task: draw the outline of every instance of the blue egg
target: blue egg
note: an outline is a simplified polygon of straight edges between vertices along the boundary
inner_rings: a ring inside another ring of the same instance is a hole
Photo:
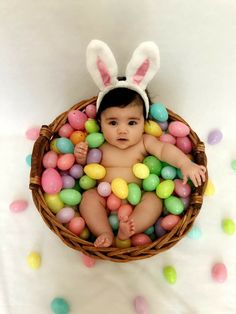
[[[51,308],[53,312],[53,313],[58,314],[68,314],[70,310],[69,306],[65,299],[61,298],[54,298],[51,303]]]
[[[119,226],[119,220],[117,214],[111,214],[108,218],[108,219],[113,231],[114,231],[118,230]]]
[[[176,168],[172,166],[166,166],[162,168],[161,172],[161,176],[165,179],[167,180],[168,179],[172,180],[176,177],[177,173]]]
[[[164,105],[160,103],[154,103],[156,104],[152,104],[150,108],[150,112],[152,117],[156,120],[160,121],[161,122],[167,121],[168,119],[168,113]]]
[[[32,159],[32,155],[30,154],[26,156],[26,162],[29,167],[31,167]]]
[[[56,142],[56,146],[58,150],[62,153],[73,153],[74,151],[74,146],[72,142],[67,138],[63,137],[59,138],[58,138]]]
[[[189,232],[188,231],[187,236],[191,239],[195,239],[195,240],[199,239],[202,235],[201,229],[199,227],[195,226],[193,226]]]

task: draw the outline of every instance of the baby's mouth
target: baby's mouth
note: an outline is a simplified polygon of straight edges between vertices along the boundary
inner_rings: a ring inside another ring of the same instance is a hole
[[[118,138],[118,141],[127,141],[129,139],[123,138]]]

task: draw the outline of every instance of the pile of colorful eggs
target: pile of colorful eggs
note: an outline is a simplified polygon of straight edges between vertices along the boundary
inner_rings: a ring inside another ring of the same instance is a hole
[[[88,105],[84,111],[76,110],[71,110],[68,114],[67,122],[59,129],[58,136],[53,138],[50,144],[50,150],[43,156],[43,164],[44,168],[41,181],[45,201],[50,210],[55,214],[59,222],[63,224],[72,232],[83,239],[93,242],[94,237],[86,226],[86,223],[79,213],[79,205],[84,191],[93,188],[97,188],[98,193],[106,199],[107,209],[111,212],[108,218],[115,235],[118,231],[120,218],[125,215],[129,216],[136,205],[140,202],[142,191],[153,191],[159,198],[163,199],[163,214],[156,223],[143,233],[132,237],[130,243],[117,243],[117,247],[130,246],[136,246],[146,244],[162,236],[171,230],[180,220],[181,215],[189,206],[192,183],[183,184],[181,171],[170,165],[159,160],[154,156],[148,156],[140,163],[133,165],[133,174],[142,181],[141,186],[135,183],[128,183],[121,178],[116,178],[110,183],[102,181],[107,171],[100,163],[102,159],[102,153],[99,148],[104,142],[104,138],[96,119],[96,109],[94,105]],[[156,136],[160,141],[174,144],[186,154],[190,154],[192,150],[192,143],[188,136],[190,131],[189,127],[179,121],[169,121],[167,109],[161,104],[153,104],[150,109],[150,119],[145,124],[144,132]],[[75,159],[74,152],[75,145],[85,140],[88,144],[89,149],[85,166],[78,164]]]

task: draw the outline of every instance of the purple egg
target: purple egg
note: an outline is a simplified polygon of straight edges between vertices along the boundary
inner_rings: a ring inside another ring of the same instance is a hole
[[[155,232],[158,238],[161,237],[167,233],[167,231],[162,227],[161,226],[161,222],[163,218],[162,216],[161,218],[159,218],[155,224]]]
[[[91,149],[88,154],[87,157],[87,164],[94,163],[100,163],[102,158],[102,153],[100,149],[94,148],[95,149]]]
[[[164,132],[165,131],[168,129],[168,122],[166,121],[163,122],[157,121],[158,124]]]
[[[82,177],[83,173],[83,167],[81,165],[77,164],[74,165],[70,168],[69,173],[73,178],[77,179],[81,177]]]
[[[66,175],[64,175],[60,178],[62,178],[63,188],[73,188],[75,184],[75,180],[72,176]]]
[[[187,197],[181,197],[181,199],[184,205],[184,209],[187,209],[189,207],[190,203],[190,197],[189,196]]]
[[[213,145],[218,143],[222,140],[223,136],[222,132],[218,129],[215,129],[213,130],[209,133],[208,138],[207,140],[208,144]]]
[[[67,223],[70,222],[73,217],[74,217],[75,213],[74,209],[70,207],[66,207],[62,208],[56,215],[56,219],[57,218],[59,222],[63,223]]]

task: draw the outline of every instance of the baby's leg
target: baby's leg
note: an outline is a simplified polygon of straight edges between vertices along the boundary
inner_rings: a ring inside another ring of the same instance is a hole
[[[119,222],[120,224],[118,233],[118,237],[122,240],[128,239],[130,237],[134,234],[140,233],[144,231],[154,224],[158,218],[161,214],[162,210],[162,201],[158,198],[154,192],[147,192],[143,194],[141,201],[135,208],[129,218]]]
[[[112,243],[114,237],[113,232],[109,223],[107,215],[106,208],[105,210],[106,203],[105,199],[99,195],[95,189],[91,189],[84,192],[82,198],[80,205],[80,211],[81,215],[84,219],[89,229],[97,238],[94,244],[97,247],[109,247]]]

